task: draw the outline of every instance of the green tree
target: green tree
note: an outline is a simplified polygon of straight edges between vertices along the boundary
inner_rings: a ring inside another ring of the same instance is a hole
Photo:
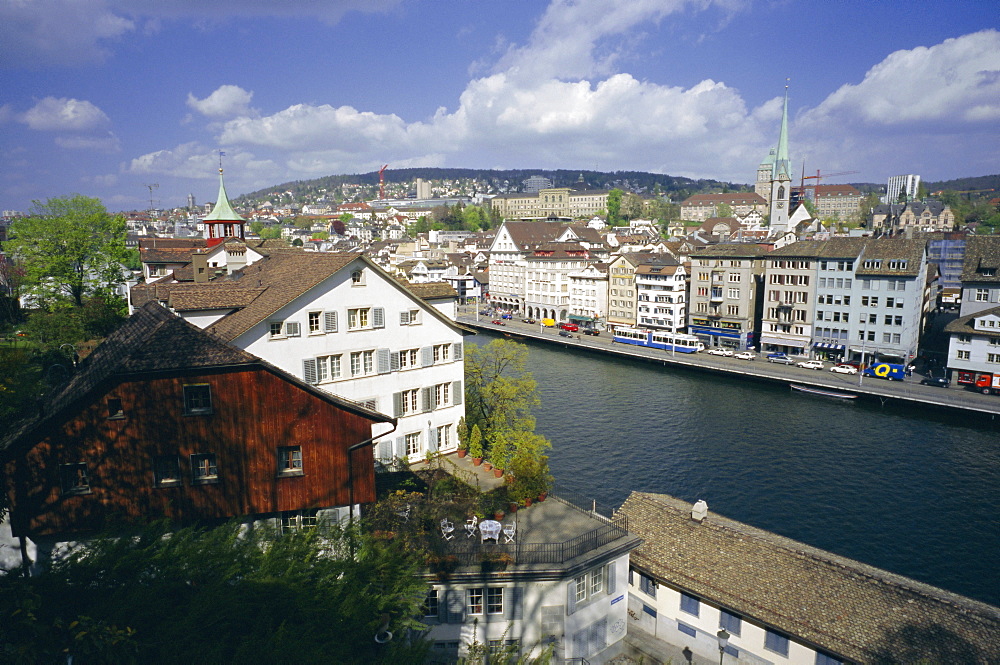
[[[418,553],[398,543],[363,534],[359,529],[332,525],[278,535],[270,528],[243,529],[236,523],[208,530],[187,528],[174,531],[164,524],[156,524],[129,538],[98,538],[54,563],[46,574],[27,579],[11,574],[0,576],[0,648],[27,655],[20,662],[63,662],[68,653],[83,662],[158,663],[287,663],[291,653],[295,663],[420,663],[427,656],[427,643],[404,638],[409,631],[424,628],[418,619],[428,585],[418,576],[423,560]],[[379,644],[373,638],[392,632],[392,640]],[[96,629],[91,641],[84,640],[90,627]]]
[[[126,230],[124,217],[110,215],[99,199],[75,195],[71,197],[53,198],[43,203],[35,200],[30,216],[16,220],[9,229],[10,239],[4,245],[5,252],[14,257],[24,271],[24,287],[45,307],[67,301],[80,308],[88,298],[95,296],[110,296],[125,280],[122,267],[127,259],[125,244]]]
[[[263,222],[258,220],[250,221],[250,229],[254,234],[259,236],[264,226]]]
[[[486,441],[492,442],[496,433],[508,434],[517,430],[534,431],[535,420],[531,412],[540,402],[536,382],[526,368],[528,351],[527,346],[510,340],[497,339],[484,346],[467,345],[465,360],[466,384],[466,423],[479,427]]]
[[[629,220],[642,218],[643,214],[643,202],[641,197],[634,193],[629,192],[623,195],[621,210],[621,214],[625,219]]]
[[[276,239],[281,237],[281,229],[277,227],[264,227],[259,233],[260,239]]]
[[[732,208],[729,204],[725,203],[719,203],[716,207],[716,217],[724,218],[725,217],[733,217],[733,212]]]
[[[624,192],[620,189],[615,188],[609,191],[607,201],[607,222],[609,226],[618,226],[620,223],[620,216],[622,203],[622,199]]]

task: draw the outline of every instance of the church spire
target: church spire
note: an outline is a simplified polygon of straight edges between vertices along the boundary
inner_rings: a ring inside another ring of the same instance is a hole
[[[233,209],[229,201],[225,188],[223,176],[223,170],[220,166],[219,171],[219,178],[220,180],[219,191],[216,203],[212,211],[205,219],[205,221],[234,221],[245,222],[246,220],[236,213]]]
[[[244,225],[246,220],[234,211],[228,199],[224,184],[223,171],[220,162],[219,175],[220,181],[218,197],[212,212],[203,219],[207,232],[206,245],[211,248],[228,238],[237,238],[241,240],[245,239],[245,232]]]
[[[788,151],[788,79],[786,79],[785,91],[783,109],[777,152],[775,156],[774,173],[774,178],[777,179],[783,175],[790,179],[791,169]]]

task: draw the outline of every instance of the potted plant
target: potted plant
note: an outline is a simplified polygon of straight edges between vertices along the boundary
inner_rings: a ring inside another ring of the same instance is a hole
[[[458,443],[457,450],[457,454],[459,458],[463,458],[467,456],[469,441],[469,433],[464,416],[459,421],[457,428]]]
[[[484,461],[482,467],[487,471],[488,471],[492,470],[493,466],[491,462],[487,461]]]
[[[507,436],[498,431],[493,437],[490,450],[490,458],[493,463],[496,477],[502,477],[504,470],[507,469],[511,459],[513,446]]]
[[[482,436],[480,431],[478,425],[474,425],[470,435],[468,447],[468,453],[472,458],[473,463],[476,467],[482,464],[483,458]]]

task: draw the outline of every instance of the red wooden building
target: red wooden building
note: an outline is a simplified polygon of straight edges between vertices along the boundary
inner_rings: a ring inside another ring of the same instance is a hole
[[[39,414],[0,440],[0,458],[5,466],[13,535],[24,539],[60,541],[101,530],[165,518],[181,523],[210,522],[238,517],[308,519],[319,510],[375,501],[374,468],[370,443],[373,423],[395,424],[395,420],[315,388],[252,355],[219,341],[150,301],[95,350],[66,385],[46,401]]]

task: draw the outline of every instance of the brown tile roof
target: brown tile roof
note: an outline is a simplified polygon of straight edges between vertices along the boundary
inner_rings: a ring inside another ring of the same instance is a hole
[[[855,273],[860,276],[915,276],[919,274],[922,260],[926,250],[927,241],[922,239],[896,239],[880,238],[871,240],[866,244],[861,263],[855,266]],[[875,259],[882,260],[879,268],[865,268],[865,260]],[[893,268],[891,260],[905,261],[905,268]]]
[[[701,524],[690,519],[691,505],[667,495],[633,492],[618,512],[628,515],[630,531],[643,538],[643,544],[631,554],[632,565],[662,582],[791,635],[800,641],[856,662],[945,662],[992,663],[1000,646],[1000,609],[924,584],[710,513]]]
[[[698,248],[690,254],[690,258],[694,259],[709,258],[759,258],[769,253],[769,248],[765,246],[754,243],[721,243],[714,245],[706,246]]]
[[[1000,316],[1000,307],[995,307],[986,310],[982,310],[969,315],[961,317],[950,322],[945,326],[944,331],[951,334],[965,334],[983,336],[994,338],[1000,338],[1000,330],[973,329],[974,320],[988,315]]]
[[[531,249],[545,242],[555,239],[565,228],[565,224],[554,222],[513,222],[507,221],[505,225],[511,237],[516,245],[523,250]]]
[[[966,241],[965,248],[965,255],[961,280],[965,282],[1000,283],[1000,236],[969,236]],[[992,272],[992,275],[985,273]]]
[[[144,248],[140,247],[140,254],[142,263],[190,263],[192,254],[200,248],[191,247]]]
[[[718,194],[698,194],[690,196],[689,198],[682,202],[681,206],[704,205],[709,205],[723,203],[734,205],[766,205],[766,202],[759,194],[753,193],[722,193]]]
[[[409,284],[405,283],[402,285],[419,298],[423,299],[458,298],[458,293],[449,283],[443,282],[429,282],[431,283],[413,284]]]

